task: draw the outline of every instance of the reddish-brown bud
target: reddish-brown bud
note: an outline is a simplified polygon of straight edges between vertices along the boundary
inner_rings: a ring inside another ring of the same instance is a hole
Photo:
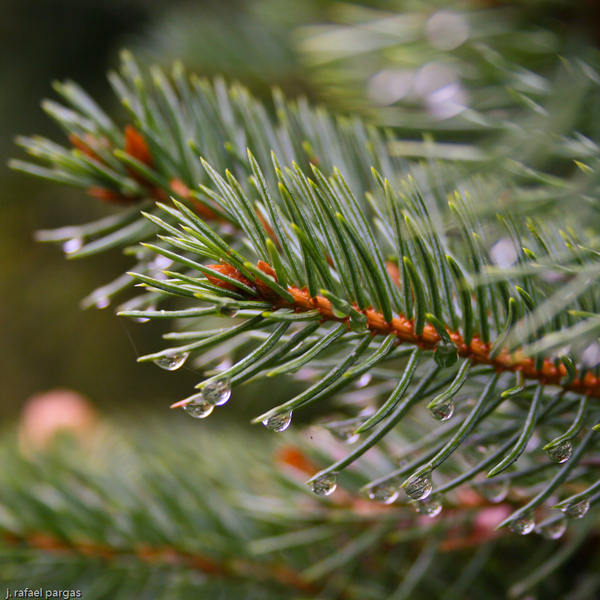
[[[270,300],[275,299],[279,297],[277,293],[273,291],[270,287],[257,278],[256,278],[255,282],[255,286],[257,290],[265,299]],[[268,264],[259,259],[257,264],[257,268],[277,281],[275,270]]]
[[[188,199],[190,191],[188,187],[184,182],[177,178],[175,178],[170,181],[171,188],[173,192],[177,194],[183,198]]]
[[[153,166],[153,160],[147,143],[144,137],[131,125],[127,125],[125,128],[125,143],[124,150],[130,155],[148,166]]]
[[[69,134],[69,140],[74,147],[79,150],[87,156],[101,163],[105,164],[96,151],[97,146],[102,146],[107,149],[111,148],[109,141],[105,137],[97,138],[88,133],[81,138],[75,134]]]
[[[244,276],[234,267],[226,263],[227,264],[213,265],[206,265],[211,269],[251,287],[253,283]],[[207,274],[207,278],[212,285],[231,291],[240,291],[240,289],[233,284],[222,280],[216,277]]]
[[[125,196],[115,191],[106,188],[96,187],[90,187],[87,191],[90,196],[97,198],[110,203],[125,204],[129,204],[137,202],[141,199],[139,196]]]

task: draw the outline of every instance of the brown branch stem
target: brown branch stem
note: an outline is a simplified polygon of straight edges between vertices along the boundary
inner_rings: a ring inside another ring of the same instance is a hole
[[[552,385],[560,387],[565,390],[600,398],[600,380],[589,370],[581,380],[578,375],[569,385],[562,385],[561,381],[567,373],[563,364],[556,366],[548,357],[544,360],[541,369],[537,369],[533,358],[526,357],[520,349],[510,354],[505,348],[494,358],[489,357],[492,344],[484,342],[476,335],[468,345],[460,333],[447,330],[457,348],[459,356],[469,359],[475,364],[486,364],[492,366],[498,371],[521,372],[527,380],[536,380],[545,385]],[[368,320],[368,328],[373,335],[396,335],[399,344],[405,343],[415,345],[425,350],[433,350],[441,338],[432,325],[426,325],[421,335],[416,335],[414,321],[401,315],[387,322],[379,311],[369,308],[361,311],[355,304],[354,308],[365,315]],[[318,310],[323,321],[349,322],[349,317],[341,318],[335,316],[330,301],[322,296],[311,297],[306,289],[293,286],[287,288],[294,299],[293,303],[286,301],[279,297],[273,297],[273,292],[264,293],[264,284],[258,282],[253,285],[259,293],[259,300],[272,303],[274,309],[291,309],[297,313]],[[228,275],[245,279],[231,264],[211,265],[214,270],[227,270]],[[269,265],[260,260],[257,266],[266,273],[275,278],[274,269]],[[230,284],[209,276],[211,283],[227,289],[234,288]],[[237,276],[233,275],[234,270]]]
[[[105,560],[114,560],[126,556],[134,556],[147,563],[162,563],[172,565],[184,565],[212,577],[219,578],[234,578],[250,579],[261,582],[272,582],[289,588],[293,588],[303,593],[318,594],[321,587],[314,583],[307,581],[303,576],[284,564],[277,562],[255,562],[242,558],[227,559],[219,560],[214,558],[169,547],[156,547],[145,544],[141,544],[129,550],[116,549],[102,543],[90,542],[64,541],[45,533],[35,533],[19,536],[12,534],[4,534],[4,542],[10,546],[25,545],[30,548],[47,552],[65,553],[70,554],[77,553],[82,555],[101,558]]]

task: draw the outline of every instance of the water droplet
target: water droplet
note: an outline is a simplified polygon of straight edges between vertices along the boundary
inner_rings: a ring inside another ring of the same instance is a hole
[[[340,308],[336,307],[333,303],[331,306],[331,310],[333,314],[336,318],[341,319],[347,317],[351,310],[351,308],[349,304],[343,301],[343,303]]]
[[[287,429],[291,423],[292,417],[292,411],[285,413],[279,413],[272,416],[266,419],[262,422],[266,428],[276,432],[281,432]]]
[[[414,76],[413,71],[408,69],[386,69],[377,73],[369,80],[367,92],[369,99],[378,105],[385,106],[393,104],[401,99],[408,94],[411,89]]]
[[[229,302],[221,305],[217,306],[217,314],[224,317],[235,317],[238,313],[240,308],[238,303],[234,302]]]
[[[433,357],[437,365],[443,368],[447,368],[452,366],[458,361],[458,353],[456,345],[452,342],[447,342],[442,339],[436,345]]]
[[[315,480],[311,482],[310,486],[312,491],[316,494],[322,496],[327,496],[334,492],[336,488],[337,484],[338,474],[337,472],[333,472],[325,474],[319,477]]]
[[[541,441],[539,435],[535,432],[534,432],[529,440],[526,445],[525,449],[525,453],[530,453],[536,451],[540,445]]]
[[[356,333],[360,333],[365,332],[368,328],[368,318],[364,315],[360,313],[359,314],[351,313],[349,321],[350,330]]]
[[[414,475],[408,479],[408,480],[403,486],[407,495],[414,500],[423,500],[431,494],[433,488],[431,478],[431,471],[428,471],[421,475]]]
[[[195,418],[206,418],[212,413],[214,409],[214,405],[202,400],[202,396],[203,395],[199,394],[196,396],[197,400],[184,406],[184,410],[191,416]]]
[[[590,503],[588,499],[585,499],[578,503],[570,504],[565,507],[561,509],[568,517],[575,519],[579,519],[585,516],[588,511],[590,507]]]
[[[565,533],[567,526],[567,519],[563,517],[560,519],[541,528],[539,531],[540,534],[547,539],[555,540],[560,538]]]
[[[137,323],[142,323],[149,322],[150,320],[149,318],[145,317],[131,317],[131,320]]]
[[[415,76],[413,90],[424,102],[430,114],[438,119],[447,119],[462,113],[467,107],[467,98],[466,93],[457,76],[450,67],[440,62],[430,61],[418,70]]]
[[[573,450],[572,444],[568,440],[556,446],[552,447],[547,450],[547,452],[552,461],[560,464],[565,462],[571,457]]]
[[[213,405],[218,406],[225,404],[229,399],[231,395],[231,380],[227,377],[217,378],[219,379],[210,380],[202,389],[202,396],[205,401]]]
[[[398,498],[399,494],[399,490],[397,486],[389,484],[384,484],[377,486],[373,487],[368,490],[368,495],[369,499],[385,504],[391,504]]]
[[[535,526],[535,522],[534,518],[533,513],[526,513],[510,523],[509,528],[515,533],[522,535],[527,535],[533,530]]]
[[[481,486],[480,490],[483,496],[491,503],[500,503],[507,497],[509,490],[509,484],[507,480],[502,481],[491,481]]]
[[[230,368],[233,364],[233,360],[229,357],[226,357],[221,360],[221,362],[216,365],[215,364],[214,370],[217,375],[220,371],[224,371]]]
[[[581,360],[582,366],[590,368],[597,366],[600,362],[600,343],[597,341],[595,341],[586,348],[581,354]]]
[[[559,283],[564,282],[570,277],[564,271],[560,271],[562,272],[548,270],[540,274],[540,277],[545,281],[552,283]]]
[[[183,353],[164,356],[153,361],[155,364],[164,369],[169,371],[173,371],[181,367],[189,356],[190,352],[183,352]]]
[[[107,297],[102,297],[97,300],[96,301],[94,305],[97,309],[103,309],[109,306],[110,304],[110,299]]]
[[[471,466],[475,466],[483,461],[487,453],[486,447],[482,445],[476,446],[470,446],[466,448],[463,454],[465,461]]]
[[[67,254],[72,253],[78,251],[82,247],[84,242],[83,238],[79,237],[75,237],[65,242],[62,246],[62,250]]]
[[[173,264],[173,260],[165,256],[161,255],[157,255],[153,261],[149,262],[147,266],[149,270],[154,271],[162,271],[169,268]]]
[[[295,379],[298,381],[314,382],[314,379],[318,372],[317,370],[310,367],[304,367],[300,369],[291,369],[287,372],[291,373],[295,373]]]
[[[146,317],[132,317],[131,320],[137,323],[144,323],[150,321],[150,319]],[[153,304],[147,306],[144,310],[149,311],[156,311],[156,306]]]
[[[415,510],[419,514],[432,518],[438,515],[442,510],[442,504],[439,500],[434,498],[431,498],[425,501],[420,500],[414,503]]]
[[[502,238],[491,247],[489,252],[491,260],[502,269],[511,267],[517,260],[519,255],[519,250],[512,240],[508,238]]]
[[[438,10],[428,20],[425,26],[425,35],[428,42],[435,48],[439,50],[446,51],[454,49],[464,43],[468,38],[470,34],[470,28],[468,20],[461,14],[446,10]]]
[[[454,412],[454,404],[452,398],[448,398],[442,401],[435,404],[431,404],[427,407],[429,412],[434,419],[441,421],[445,421],[451,418]]]
[[[290,353],[295,351],[303,346],[303,342],[301,342],[296,345],[290,350]]]
[[[340,422],[336,423],[326,424],[324,426],[331,434],[334,437],[338,440],[347,444],[351,444],[356,442],[360,438],[360,434],[355,433],[356,426],[356,422],[347,423]]]
[[[369,384],[373,376],[369,373],[365,373],[354,383],[354,387],[358,389],[365,387]]]

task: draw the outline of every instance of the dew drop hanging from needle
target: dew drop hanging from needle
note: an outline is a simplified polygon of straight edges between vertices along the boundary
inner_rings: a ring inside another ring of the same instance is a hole
[[[225,404],[231,396],[232,391],[231,384],[231,380],[225,376],[223,377],[210,380],[202,389],[202,396],[205,401],[212,405],[219,406]]]
[[[568,505],[561,509],[567,516],[573,519],[580,519],[584,517],[587,513],[590,507],[589,499],[585,499],[577,503],[568,504]]]
[[[442,510],[442,504],[440,500],[434,497],[430,497],[424,501],[420,500],[414,503],[414,507],[417,513],[426,517],[433,518],[440,514]]]
[[[205,401],[201,400],[201,393],[198,396],[198,401],[192,402],[187,404],[183,407],[186,412],[191,416],[195,418],[205,418],[209,416],[213,411],[215,405],[209,403]]]
[[[368,489],[368,495],[369,499],[385,504],[391,504],[398,498],[399,494],[399,490],[397,486],[392,484],[384,484]]]
[[[153,361],[156,365],[163,369],[170,371],[176,370],[183,366],[185,362],[189,356],[190,352],[183,352],[176,354],[163,356]]]
[[[447,398],[447,399],[434,405],[428,407],[428,410],[431,416],[437,420],[442,421],[447,421],[453,416],[454,412],[454,404],[452,398]]]
[[[514,521],[510,522],[509,528],[515,533],[522,535],[527,535],[533,530],[535,526],[535,522],[534,517],[532,513],[526,513]]]
[[[428,472],[421,475],[413,476],[408,480],[404,487],[406,494],[414,500],[423,500],[431,494],[433,487],[431,477],[431,472]]]
[[[327,496],[333,493],[337,487],[338,473],[336,472],[332,472],[321,476],[311,482],[310,486],[312,491],[317,495],[322,496]]]
[[[84,241],[82,237],[75,237],[63,243],[62,249],[66,254],[70,254],[75,252],[79,250],[83,245]]]
[[[551,460],[555,462],[560,464],[565,462],[572,456],[573,448],[571,442],[568,440],[560,444],[547,449],[547,453]]]
[[[284,413],[279,413],[267,418],[262,421],[263,424],[266,428],[275,432],[282,432],[288,428],[291,423],[293,415],[291,411]]]
[[[541,527],[537,532],[547,539],[556,540],[562,537],[565,532],[567,528],[567,521],[566,517],[563,517],[558,520],[545,526]]]
[[[484,497],[490,502],[496,504],[502,502],[508,495],[510,488],[509,480],[497,481],[492,480],[482,485],[479,490]]]

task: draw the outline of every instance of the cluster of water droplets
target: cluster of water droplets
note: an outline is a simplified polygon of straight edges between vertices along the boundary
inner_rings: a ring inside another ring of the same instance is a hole
[[[430,497],[425,500],[419,500],[414,503],[414,507],[417,513],[426,517],[433,518],[440,514],[442,510],[442,503],[438,498],[434,497]]]
[[[179,353],[162,356],[158,358],[153,361],[156,365],[163,369],[170,371],[176,370],[183,366],[190,354],[188,351]]]
[[[572,455],[573,449],[571,442],[567,440],[555,446],[550,447],[546,451],[551,460],[557,463],[563,463],[567,461]]]
[[[428,471],[422,474],[416,474],[409,478],[404,485],[404,490],[409,497],[414,500],[424,500],[431,494],[433,487],[431,477],[431,471]]]
[[[189,398],[189,402],[183,406],[184,410],[191,416],[195,418],[204,418],[210,415],[213,411],[215,407],[225,404],[229,399],[231,395],[231,382],[228,377],[224,376],[223,377],[209,380],[199,393]]]
[[[267,418],[262,421],[263,425],[268,429],[277,432],[282,432],[288,428],[291,423],[293,414],[291,410],[288,412],[278,413]]]
[[[511,522],[508,527],[515,533],[522,535],[526,535],[530,533],[535,527],[535,521],[533,513],[527,512]]]
[[[590,507],[589,499],[585,499],[579,502],[568,504],[560,509],[565,513],[565,515],[573,519],[579,519],[584,517],[587,513]]]
[[[311,490],[316,494],[320,496],[328,496],[334,492],[337,486],[338,474],[337,472],[330,472],[319,477],[310,483]]]
[[[435,404],[431,404],[427,407],[431,416],[437,420],[442,421],[446,421],[450,419],[454,413],[454,404],[452,399],[453,398],[449,397]]]

